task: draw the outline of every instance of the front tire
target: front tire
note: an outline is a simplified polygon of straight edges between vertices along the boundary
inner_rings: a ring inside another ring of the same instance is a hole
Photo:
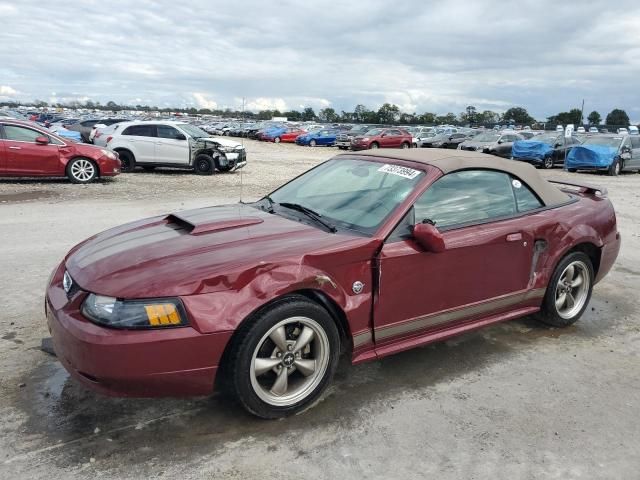
[[[199,154],[195,159],[194,170],[197,175],[209,175],[213,174],[214,168],[214,162],[212,157],[206,154]]]
[[[377,149],[379,148],[379,144],[376,142],[372,142],[369,147],[369,149]]]
[[[583,314],[590,300],[593,286],[594,274],[592,263],[589,257],[581,252],[573,252],[564,257],[557,266],[548,285],[540,312],[535,315],[538,320],[548,325],[556,327],[566,327],[576,322]]]
[[[553,157],[550,156],[545,158],[544,157],[543,166],[546,169],[552,169],[554,165]]]
[[[317,400],[330,382],[338,362],[340,346],[339,335],[335,322],[325,309],[303,297],[297,295],[281,299],[247,320],[237,332],[227,360],[229,382],[232,391],[246,409],[254,415],[268,419],[280,418],[300,412]]]
[[[411,147],[410,143],[407,142],[403,142],[401,145],[402,150],[403,149],[407,149],[411,148]]]
[[[91,182],[98,177],[98,168],[96,164],[89,159],[80,157],[82,158],[75,158],[68,163],[66,167],[66,174],[70,181],[75,184],[86,184]]]
[[[621,162],[619,159],[615,159],[608,169],[607,174],[610,176],[617,176],[619,175],[622,168]]]
[[[309,146],[312,147],[316,147],[317,143],[316,140],[312,139],[309,143]]]
[[[275,137],[274,139],[274,143],[279,143],[281,142],[281,138],[279,137]]]
[[[127,151],[118,151],[119,157],[121,164],[121,173],[129,173],[134,171],[136,164],[135,158],[131,152]]]

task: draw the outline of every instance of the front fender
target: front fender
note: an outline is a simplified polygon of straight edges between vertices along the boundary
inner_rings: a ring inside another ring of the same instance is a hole
[[[290,264],[271,268],[265,268],[262,272],[252,271],[253,278],[239,288],[198,295],[186,296],[182,298],[190,318],[194,319],[194,327],[203,333],[209,333],[227,331],[235,331],[247,317],[272,301],[289,293],[312,290],[320,292],[333,301],[345,313],[350,327],[360,329],[369,328],[372,297],[371,281],[365,281],[365,289],[357,295],[344,287],[345,282],[340,273],[330,274],[313,266],[294,264]],[[352,266],[360,270],[366,270],[368,261],[359,266]]]

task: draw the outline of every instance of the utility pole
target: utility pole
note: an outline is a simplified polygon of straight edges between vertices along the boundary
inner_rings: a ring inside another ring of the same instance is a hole
[[[580,121],[581,125],[584,125],[584,119],[583,115],[584,109],[584,98],[582,101],[581,113],[581,117]]]

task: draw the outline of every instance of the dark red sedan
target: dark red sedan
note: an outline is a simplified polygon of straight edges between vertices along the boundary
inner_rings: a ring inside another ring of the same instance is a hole
[[[353,137],[351,141],[351,150],[359,150],[385,148],[401,148],[406,149],[411,148],[413,142],[413,138],[411,134],[404,130],[396,128],[374,128],[361,135]]]
[[[416,149],[341,154],[310,170],[255,203],[202,208],[138,221],[98,234],[73,248],[52,274],[46,293],[46,315],[58,358],[75,379],[103,393],[124,396],[194,395],[209,394],[220,377],[251,413],[270,419],[298,412],[316,400],[330,382],[342,352],[354,363],[373,360],[501,321],[532,314],[549,325],[561,327],[574,323],[586,310],[594,285],[606,275],[617,257],[621,242],[614,210],[603,189],[546,182],[531,165],[473,152]]]
[[[0,120],[0,176],[27,177],[67,177],[72,183],[88,183],[100,177],[114,176],[120,174],[120,161],[116,153],[106,149],[78,143],[65,139],[29,122],[23,122],[15,120]]]

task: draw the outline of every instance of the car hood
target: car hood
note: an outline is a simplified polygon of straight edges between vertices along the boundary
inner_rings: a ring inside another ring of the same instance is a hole
[[[222,146],[227,147],[234,147],[232,148],[243,146],[239,142],[225,138],[221,137],[208,137],[204,138],[200,138],[197,140],[203,141],[207,141],[214,142]]]
[[[94,236],[72,249],[65,261],[67,270],[77,285],[84,290],[117,298],[143,298],[199,294],[239,288],[253,280],[258,274],[268,272],[282,265],[294,265],[294,269],[327,251],[328,255],[324,262],[346,262],[345,257],[337,253],[375,242],[370,238],[340,233],[336,234],[246,205],[238,204],[198,209],[147,219],[117,227]],[[348,261],[359,260],[349,257]]]

